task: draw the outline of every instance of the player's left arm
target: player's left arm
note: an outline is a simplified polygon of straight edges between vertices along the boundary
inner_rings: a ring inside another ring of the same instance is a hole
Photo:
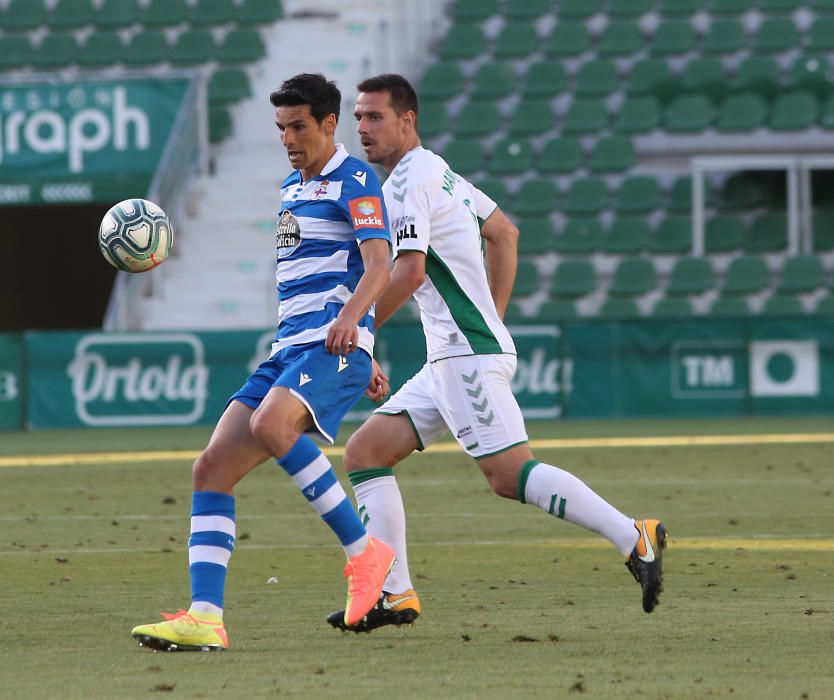
[[[388,238],[366,238],[360,245],[360,252],[363,260],[364,270],[351,297],[345,304],[330,328],[325,343],[326,349],[333,354],[344,355],[355,350],[358,345],[358,323],[388,284],[391,277],[391,267]]]
[[[486,264],[490,291],[494,301],[499,318],[503,319],[509,302],[516,275],[518,256],[517,252],[519,233],[518,229],[499,208],[495,207],[494,211],[486,219],[481,229],[481,234],[486,242],[485,248]]]

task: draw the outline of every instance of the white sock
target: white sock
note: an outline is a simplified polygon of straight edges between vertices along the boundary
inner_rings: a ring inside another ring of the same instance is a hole
[[[575,476],[559,468],[543,463],[530,462],[522,468],[519,478],[519,499],[523,503],[530,503],[553,515],[600,534],[610,541],[625,556],[629,556],[639,536],[633,520],[623,514],[599,496]]]
[[[369,533],[390,545],[395,551],[396,561],[384,583],[384,590],[389,593],[398,594],[413,588],[408,567],[406,541],[406,526],[404,509],[401,494],[392,470],[387,468],[358,470],[349,473],[356,499],[360,517]]]

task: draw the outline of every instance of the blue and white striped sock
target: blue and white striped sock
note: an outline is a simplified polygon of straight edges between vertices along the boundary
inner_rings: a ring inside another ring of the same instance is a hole
[[[329,461],[309,437],[302,435],[286,455],[276,460],[279,464],[293,479],[311,505],[338,537],[348,558],[359,554],[367,547],[368,539],[366,530],[344,490],[338,481]]]
[[[233,496],[218,492],[204,491],[192,493],[191,534],[189,541],[189,569],[191,581],[192,603],[191,609],[201,612],[207,612],[222,615],[224,590],[228,563],[234,548],[235,538],[235,500]]]

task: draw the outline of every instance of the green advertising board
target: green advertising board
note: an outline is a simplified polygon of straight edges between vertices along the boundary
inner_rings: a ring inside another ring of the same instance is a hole
[[[0,204],[112,201],[129,191],[145,192],[150,184],[189,86],[187,78],[137,79],[80,81],[69,83],[37,82],[0,86]]]
[[[23,364],[23,337],[18,334],[2,334],[0,338],[0,430],[18,429],[23,426],[24,369]]]

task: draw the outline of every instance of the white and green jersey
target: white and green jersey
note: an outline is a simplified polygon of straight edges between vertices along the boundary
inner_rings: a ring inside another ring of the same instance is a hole
[[[419,146],[405,154],[382,187],[389,216],[394,258],[404,251],[418,251],[426,255],[426,279],[414,294],[419,306],[426,340],[428,361],[464,355],[509,353],[516,354],[512,338],[498,316],[489,288],[482,252],[479,219],[486,219],[496,210],[496,203],[452,170],[442,158]]]

